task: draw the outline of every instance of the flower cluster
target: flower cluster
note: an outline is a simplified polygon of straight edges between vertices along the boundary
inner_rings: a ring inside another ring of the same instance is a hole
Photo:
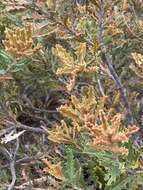
[[[85,117],[90,116],[88,115],[93,116],[91,115],[95,116],[98,111],[104,107],[105,97],[101,97],[97,103],[96,98],[96,97],[93,86],[89,86],[85,94],[81,98],[77,98],[77,97],[72,95],[71,98],[71,102],[70,104],[66,104],[61,106],[57,109],[63,116],[69,118],[73,121],[78,123],[85,120]]]
[[[88,66],[85,61],[86,49],[86,43],[81,43],[79,47],[76,52],[77,59],[75,61],[74,58],[60,45],[56,45],[56,48],[53,48],[53,53],[57,56],[58,56],[62,63],[61,68],[58,68],[57,72],[55,73],[58,75],[66,75],[71,76],[71,80],[70,80],[68,85],[67,86],[68,91],[71,91],[73,88],[74,87],[77,75],[81,73],[87,73],[92,74],[96,72],[97,72],[98,69],[97,66]]]
[[[126,130],[121,132],[120,127],[121,123],[122,115],[119,113],[113,116],[112,116],[110,108],[107,116],[104,111],[103,112],[106,97],[102,97],[97,101],[93,86],[89,86],[87,91],[85,95],[78,99],[76,96],[71,96],[71,103],[60,106],[57,110],[65,117],[69,118],[72,122],[72,126],[68,126],[63,120],[61,126],[57,126],[54,130],[50,131],[48,138],[54,142],[61,144],[62,143],[67,144],[71,144],[76,145],[77,141],[76,139],[77,135],[75,134],[88,134],[92,139],[92,143],[89,143],[88,145],[98,150],[103,151],[108,151],[117,154],[128,155],[128,149],[124,147],[118,146],[123,144],[129,140],[129,136],[133,134],[139,130],[139,128],[135,126],[129,126]]]
[[[118,143],[120,143],[122,144],[128,141],[129,140],[129,136],[135,133],[139,130],[139,128],[135,126],[129,126],[125,131],[121,132],[120,131],[120,127],[122,115],[118,113],[111,119],[108,118],[103,111],[100,111],[99,114],[100,122],[101,122],[100,124],[94,123],[87,119],[85,123],[86,128],[88,128],[93,140],[93,142],[88,145],[98,150],[103,151],[107,151],[112,152],[117,154],[128,155],[128,149],[124,147],[119,147]]]
[[[5,34],[6,37],[5,38],[4,42],[5,50],[14,56],[18,59],[21,59],[22,57],[31,55],[36,52],[42,47],[41,44],[37,44],[36,47],[33,48],[33,41],[32,36],[33,28],[32,24],[29,24],[24,27],[25,28],[19,29],[20,28],[13,30],[6,29]]]

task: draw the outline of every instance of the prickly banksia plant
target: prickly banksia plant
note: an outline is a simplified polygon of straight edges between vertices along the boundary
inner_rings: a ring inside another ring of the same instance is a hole
[[[37,44],[34,48],[33,45],[33,40],[32,38],[33,28],[32,24],[29,24],[24,27],[25,28],[19,29],[20,28],[13,30],[6,29],[5,34],[5,39],[3,43],[4,43],[5,49],[7,52],[16,57],[16,59],[20,59],[26,56],[29,56],[38,51],[42,47],[41,44]]]
[[[119,141],[122,145],[123,144],[129,140],[129,136],[135,133],[139,130],[139,128],[135,126],[129,126],[125,131],[121,132],[120,131],[120,127],[122,115],[119,113],[114,116],[113,117],[112,119],[108,118],[109,117],[105,115],[104,111],[100,111],[99,114],[100,121],[101,123],[99,124],[91,122],[88,118],[86,119],[85,123],[85,127],[88,128],[90,133],[93,140],[93,142],[89,144],[88,145],[98,150],[103,151],[107,151],[112,152],[116,154],[128,155],[128,149],[124,147],[119,147],[118,145]]]
[[[132,56],[135,62],[135,64],[130,66],[130,68],[134,71],[136,75],[142,79],[143,79],[143,55],[138,53],[132,53]]]

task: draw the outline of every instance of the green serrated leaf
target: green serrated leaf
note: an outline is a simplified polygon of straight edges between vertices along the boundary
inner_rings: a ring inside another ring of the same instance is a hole
[[[80,166],[80,164],[78,160],[79,159],[74,158],[73,150],[72,149],[68,149],[67,152],[67,158],[66,158],[67,160],[66,165],[64,169],[64,175],[66,179],[65,181],[67,182],[64,182],[73,187],[76,186],[80,186],[84,183],[83,180],[82,170]]]

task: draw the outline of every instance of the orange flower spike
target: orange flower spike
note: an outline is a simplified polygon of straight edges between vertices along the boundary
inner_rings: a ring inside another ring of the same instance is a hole
[[[122,117],[123,116],[119,113],[115,115],[111,121],[112,125],[112,130],[114,135],[116,135],[118,133],[120,124]]]
[[[110,147],[109,146],[109,150],[107,147],[107,150],[112,152],[116,154],[121,154],[127,156],[129,152],[127,148],[123,147],[114,146]]]
[[[87,128],[92,130],[92,129],[94,125],[90,122],[86,122],[86,124],[85,124]]]
[[[112,142],[117,142],[118,141],[122,143],[124,143],[128,141],[128,137],[123,133],[118,133],[118,134],[112,137]]]
[[[96,125],[97,126],[92,127],[92,129],[91,130],[94,136],[97,135],[95,136],[100,136],[101,138],[102,128]]]
[[[108,120],[107,122],[107,117],[106,117],[104,112],[102,111],[100,111],[99,116],[102,123],[102,125],[105,131],[106,130],[109,128]]]

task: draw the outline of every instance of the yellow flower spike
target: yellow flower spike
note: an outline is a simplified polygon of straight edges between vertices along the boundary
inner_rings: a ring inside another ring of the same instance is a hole
[[[84,72],[89,74],[93,74],[97,72],[98,72],[98,67],[96,66],[91,66],[93,67],[86,68],[85,67]]]
[[[56,46],[57,47],[52,49],[53,53],[57,55],[63,64],[63,66],[64,66],[68,64],[73,64],[74,60],[73,59],[70,55],[68,52],[67,54],[67,52],[61,45],[57,44]]]
[[[32,24],[28,24],[27,26],[26,24],[26,36],[28,41],[32,38],[32,34],[33,28]]]
[[[75,96],[72,95],[71,97],[71,101],[73,105],[76,109],[80,110],[81,106],[80,100]]]
[[[93,52],[96,53],[97,52],[99,48],[99,44],[97,40],[95,40],[93,46]]]
[[[52,0],[46,0],[46,3],[48,7],[48,9],[51,9],[54,5],[54,1]]]
[[[80,43],[80,45],[76,52],[77,58],[79,62],[79,64],[84,64],[84,60],[86,55],[86,43]]]
[[[85,13],[86,11],[86,5],[83,6],[78,3],[77,2],[77,7],[80,13]]]
[[[81,106],[80,105],[81,112],[85,114],[89,113],[92,109],[94,109],[97,103],[96,100],[96,98],[93,86],[89,86],[87,90],[87,94],[86,92],[85,96],[82,97]]]
[[[103,96],[99,98],[98,103],[96,110],[96,111],[95,115],[98,116],[96,115],[100,112],[99,111],[104,109],[105,101],[107,98],[107,96]]]
[[[26,41],[26,34],[25,30],[21,30],[21,41],[24,41],[22,42]]]
[[[111,24],[110,23],[107,29],[107,35],[111,35],[109,36],[113,37],[117,35],[123,34],[123,31],[117,26],[115,26]]]

